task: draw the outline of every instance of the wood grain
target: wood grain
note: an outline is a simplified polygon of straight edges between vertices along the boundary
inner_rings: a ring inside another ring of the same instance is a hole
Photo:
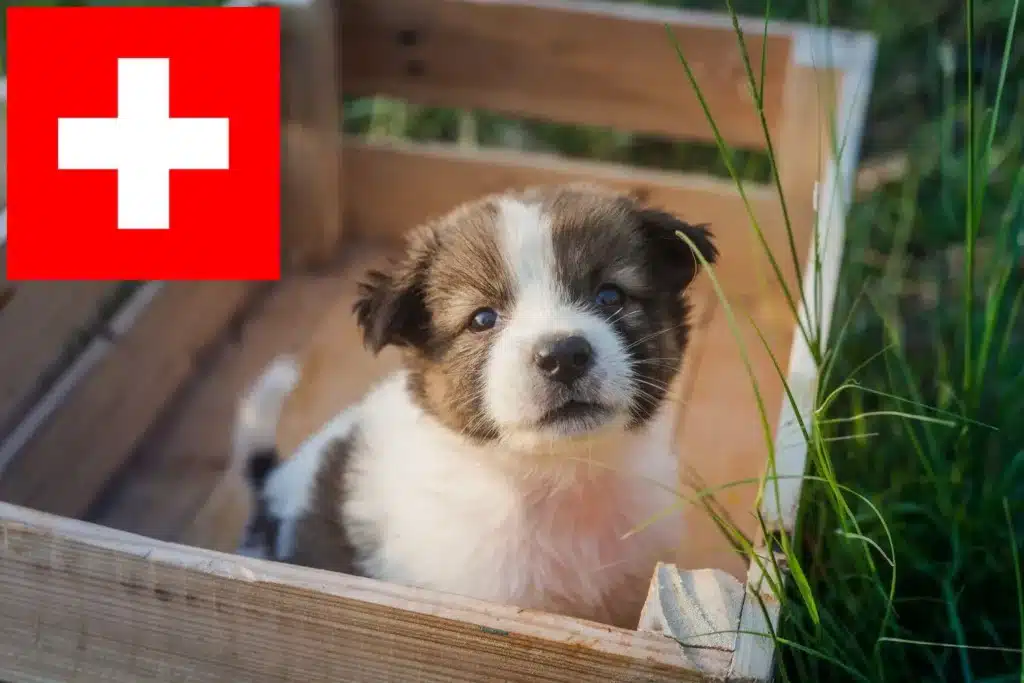
[[[733,652],[741,607],[744,597],[744,586],[732,575],[717,569],[704,569],[680,572],[675,565],[660,562],[656,565],[637,630],[668,635],[679,642]]]
[[[6,249],[0,245],[0,348],[4,349],[0,355],[0,439],[14,427],[13,421],[19,418],[28,408],[27,402],[42,388],[41,384],[65,358],[65,352],[75,341],[82,341],[81,335],[96,322],[102,303],[116,290],[117,282],[90,281],[72,282],[10,282],[6,276]]]
[[[825,170],[832,156],[833,144],[829,124],[834,106],[834,81],[836,74],[833,70],[819,69],[793,64],[787,69],[784,96],[785,116],[777,141],[776,150],[778,171],[792,230],[797,259],[795,263],[790,245],[774,254],[788,276],[787,283],[797,304],[801,303],[801,289],[805,288],[802,281],[805,267],[809,259],[813,259],[813,237],[817,219],[815,193],[818,186],[823,183]]]
[[[7,139],[6,92],[4,92],[4,96],[0,101],[0,208],[6,207],[7,169]],[[6,91],[6,83],[3,90]]]
[[[757,550],[748,570],[741,608],[739,615],[738,634],[727,680],[731,683],[770,683],[776,651],[774,635],[777,631],[782,605],[773,587],[783,585],[786,579],[775,567],[785,571],[786,559],[783,553],[773,553],[762,547]]]
[[[766,255],[753,230],[746,209],[732,181],[704,176],[645,170],[603,163],[571,161],[552,156],[501,150],[466,150],[450,146],[394,142],[371,142],[345,138],[346,225],[352,233],[374,239],[393,240],[412,227],[432,217],[442,215],[458,204],[487,194],[534,185],[573,182],[594,182],[633,194],[692,223],[709,223],[720,252],[717,272],[727,292],[740,295],[779,296],[779,284],[770,273]],[[788,254],[788,238],[776,190],[763,185],[747,184],[744,189],[773,253]],[[796,283],[799,271],[790,267],[791,282]]]
[[[240,282],[169,282],[124,336],[117,340],[117,345],[72,392],[61,409],[12,461],[0,481],[0,499],[65,516],[83,515],[113,475],[130,458],[146,432],[173,394],[181,388],[194,370],[196,356],[215,342],[250,294],[250,284]]]
[[[341,148],[334,144],[342,125],[341,121],[335,5],[331,0],[316,0],[301,5],[281,7],[281,76],[282,115],[281,146],[282,220],[284,263],[288,272],[323,266],[337,253],[343,233],[342,218],[343,192],[339,191],[341,168]]]
[[[614,128],[625,131],[713,141],[714,136],[668,34],[669,25],[687,59],[722,135],[732,145],[759,149],[765,146],[764,134],[752,100],[737,38],[728,20],[710,21],[707,15],[609,3],[493,0],[350,0],[343,3],[343,79],[346,95],[386,95],[424,105],[487,110],[521,117]],[[784,69],[789,61],[790,36],[773,30],[767,36],[764,98],[766,119],[772,131],[778,122]],[[761,74],[764,21],[743,34],[754,75]]]
[[[685,648],[665,636],[618,629],[584,621],[342,575],[164,543],[0,503],[0,584],[5,587],[0,607],[0,679],[134,682],[201,680],[258,683],[415,680],[420,681],[563,681],[567,683],[620,681],[669,682],[723,680],[730,654],[714,649]]]
[[[222,346],[187,392],[161,415],[137,450],[137,454],[123,470],[104,497],[103,505],[91,512],[90,521],[131,532],[168,540],[176,539],[182,528],[190,523],[228,466],[236,404],[245,388],[277,353],[292,353],[303,344],[333,293],[330,284],[312,276],[288,275],[247,318],[230,342]]]

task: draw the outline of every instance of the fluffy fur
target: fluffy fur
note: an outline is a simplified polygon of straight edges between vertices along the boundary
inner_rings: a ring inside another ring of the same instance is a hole
[[[673,414],[664,401],[687,344],[685,290],[699,269],[699,260],[676,232],[686,233],[709,263],[717,256],[708,231],[627,198],[591,186],[560,186],[492,196],[465,205],[410,234],[404,257],[388,270],[368,273],[354,311],[372,352],[394,345],[404,350],[404,369],[390,376],[304,442],[293,456],[278,463],[272,444],[278,413],[298,371],[288,359],[273,365],[245,399],[236,443],[244,455],[256,505],[244,551],[287,561],[635,628],[654,562],[673,558],[684,537],[679,516],[662,514],[677,502],[677,456],[672,445]],[[629,533],[659,515],[663,519],[636,533]]]

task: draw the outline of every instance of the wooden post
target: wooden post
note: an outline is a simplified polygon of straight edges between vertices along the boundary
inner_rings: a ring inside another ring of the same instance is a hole
[[[800,304],[801,279],[807,260],[813,260],[813,253],[808,253],[816,223],[816,187],[823,181],[825,169],[831,157],[831,130],[830,117],[835,108],[835,80],[842,76],[831,69],[819,68],[798,59],[793,59],[786,72],[782,111],[782,123],[773,143],[780,182],[799,263],[794,263],[789,249],[775,255],[786,277],[786,282],[796,303]],[[770,294],[784,306],[780,286],[772,281]]]
[[[705,569],[682,572],[673,564],[658,563],[651,581],[648,595],[640,617],[638,631],[656,633],[667,636],[686,646],[709,648],[731,653],[734,649],[744,592],[744,586],[735,577],[720,569]]]
[[[325,0],[314,0],[308,3],[281,7],[282,155],[282,222],[285,271],[320,267],[329,262],[336,252],[342,235],[341,158],[340,134],[342,122],[340,98],[339,39],[335,3]]]
[[[7,87],[6,78],[0,78],[0,212],[5,211],[6,205],[6,183],[7,161],[6,141],[7,137],[6,118],[6,93]],[[1,245],[5,240],[6,232],[4,224],[4,229],[0,229],[0,233],[3,237],[0,240]]]

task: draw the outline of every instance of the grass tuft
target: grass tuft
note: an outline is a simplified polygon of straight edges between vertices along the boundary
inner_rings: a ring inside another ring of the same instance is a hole
[[[830,347],[815,349],[821,379],[811,421],[799,424],[809,447],[807,480],[824,485],[805,486],[794,544],[780,543],[790,574],[776,643],[781,654],[777,674],[784,681],[982,681],[1023,680],[1024,594],[1021,578],[1019,519],[1024,512],[1024,473],[1020,464],[1024,436],[1017,417],[1024,380],[1019,315],[1022,298],[1020,248],[992,248],[983,260],[978,246],[988,243],[1002,246],[1024,241],[1021,174],[998,173],[997,155],[1020,159],[1020,139],[999,126],[1014,52],[1018,0],[1003,5],[1005,36],[996,76],[980,86],[975,62],[976,2],[967,0],[962,15],[963,95],[950,86],[936,118],[964,134],[940,141],[928,133],[910,142],[910,174],[855,205],[848,222],[847,258],[835,322],[840,331]],[[746,60],[746,75],[756,108],[763,114],[758,82]],[[684,73],[705,103],[684,52],[675,44]],[[927,298],[908,292],[907,278],[933,286]],[[921,250],[919,243],[934,239],[940,228],[950,236],[940,248]],[[767,438],[768,480],[777,482],[774,445]],[[738,344],[743,344],[731,308],[714,282]],[[703,107],[724,158],[729,154],[707,106]],[[745,47],[732,1],[725,0],[744,55]],[[822,329],[801,329],[808,343],[825,337]],[[807,13],[827,23],[829,8],[822,4]],[[858,261],[869,249],[876,256],[874,268]],[[888,85],[883,60],[876,75],[883,90]],[[769,254],[780,288],[785,288],[781,270]],[[987,136],[979,135],[981,113],[988,117]],[[766,246],[760,227],[752,220],[751,229]],[[779,177],[765,126],[775,179]],[[784,291],[794,311],[798,298]],[[800,416],[792,391],[786,397]],[[1010,112],[1011,131],[1021,125]],[[948,227],[963,225],[959,237]],[[844,154],[844,140],[833,151]]]

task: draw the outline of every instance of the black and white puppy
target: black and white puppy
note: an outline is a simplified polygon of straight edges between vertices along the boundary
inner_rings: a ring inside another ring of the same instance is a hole
[[[256,502],[244,553],[635,628],[655,561],[673,559],[685,536],[679,514],[664,514],[679,503],[677,457],[672,441],[675,414],[666,398],[687,346],[687,306],[684,293],[701,264],[677,230],[688,236],[709,263],[717,256],[709,232],[621,195],[592,186],[568,185],[494,195],[467,204],[410,233],[404,257],[387,272],[370,271],[354,309],[367,345],[374,353],[390,345],[404,349],[404,366],[310,437],[290,458],[279,460],[273,446],[280,405],[299,377],[299,368],[286,358],[274,363],[242,402],[236,446],[246,462]]]

